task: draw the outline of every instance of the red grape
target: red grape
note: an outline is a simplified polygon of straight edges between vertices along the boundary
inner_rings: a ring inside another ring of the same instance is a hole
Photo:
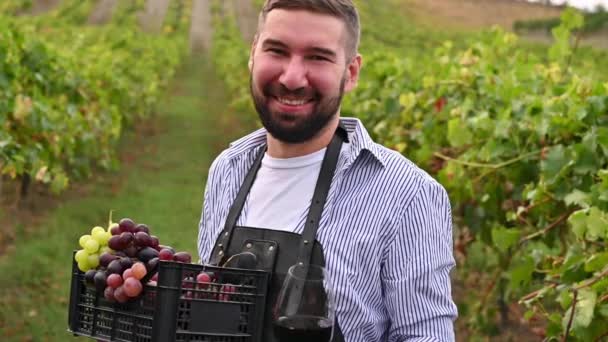
[[[230,301],[230,298],[231,294],[236,292],[236,287],[230,284],[223,284],[221,288],[221,292],[224,292],[219,295],[219,300],[222,301]]]
[[[124,290],[124,285],[122,285],[120,286],[114,290],[114,297],[119,303],[123,303],[127,302],[129,298],[126,294]]]
[[[123,284],[123,280],[120,274],[112,274],[108,276],[106,280],[108,286],[114,289],[118,288],[119,286]]]
[[[108,286],[109,287],[106,287],[104,291],[104,298],[110,302],[115,302],[116,300],[114,296],[114,290],[112,287]]]
[[[174,261],[185,263],[190,263],[191,261],[191,257],[189,253],[185,252],[176,252],[173,257]]]
[[[135,278],[139,280],[140,280],[146,275],[147,271],[145,265],[141,262],[136,262],[131,268],[134,279]]]
[[[200,272],[202,273],[198,274],[196,279],[198,283],[209,283],[211,282],[211,278],[210,275],[204,272]]]
[[[125,270],[122,275],[123,279],[125,280],[129,278],[133,277],[132,271],[131,268],[129,268]]]
[[[130,297],[135,297],[139,295],[142,291],[143,287],[140,281],[132,277],[126,279],[123,286],[125,294]]]
[[[173,260],[174,253],[169,249],[165,248],[164,248],[162,249],[161,249],[158,256],[160,260],[170,261]]]

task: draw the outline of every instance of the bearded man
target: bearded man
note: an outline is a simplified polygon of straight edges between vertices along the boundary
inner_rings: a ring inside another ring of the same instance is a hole
[[[451,296],[450,271],[454,266],[450,202],[444,188],[426,173],[403,156],[372,141],[359,119],[339,117],[342,97],[356,87],[363,60],[358,51],[360,31],[358,14],[351,0],[267,0],[262,9],[249,60],[251,97],[264,127],[236,141],[218,156],[210,168],[199,230],[198,249],[202,262],[219,264],[232,254],[241,253],[245,247],[229,244],[241,235],[257,236],[246,241],[269,241],[278,245],[277,265],[288,259],[296,263],[316,263],[325,267],[328,276],[327,291],[331,293],[335,314],[334,341],[365,342],[388,341],[453,341],[457,311]],[[266,321],[264,341],[276,341]],[[276,299],[276,288],[271,288],[269,298]],[[273,274],[280,275],[287,272],[276,267]],[[265,313],[265,320],[272,319],[272,313]],[[273,303],[269,301],[266,310],[272,310]]]

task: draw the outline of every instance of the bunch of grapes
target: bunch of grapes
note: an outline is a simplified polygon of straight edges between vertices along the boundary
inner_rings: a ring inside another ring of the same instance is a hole
[[[109,301],[113,302],[126,303],[129,299],[138,297],[142,292],[144,278],[148,279],[147,285],[155,286],[158,278],[158,273],[145,277],[151,272],[155,270],[159,260],[163,260],[190,263],[192,258],[188,252],[176,252],[172,247],[160,245],[157,237],[151,234],[148,226],[144,224],[137,224],[129,218],[123,218],[117,223],[110,224],[107,231],[100,227],[93,228],[90,236],[86,235],[80,238],[79,242],[83,248],[76,253],[75,258],[79,269],[85,273],[84,277],[86,285],[93,287]]]

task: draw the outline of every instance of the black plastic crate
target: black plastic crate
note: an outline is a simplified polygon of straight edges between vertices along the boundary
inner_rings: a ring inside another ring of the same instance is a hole
[[[158,286],[144,285],[142,296],[123,304],[108,302],[101,293],[87,286],[84,281],[84,273],[73,263],[69,312],[69,331],[77,335],[92,337],[102,341],[147,342],[261,342],[262,327],[269,273],[262,271],[226,268],[203,265],[161,261],[158,267]],[[196,276],[202,271],[213,273],[213,283],[196,283]]]

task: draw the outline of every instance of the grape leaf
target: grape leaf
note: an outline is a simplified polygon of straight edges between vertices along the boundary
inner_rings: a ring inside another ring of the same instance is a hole
[[[608,220],[605,213],[595,207],[591,207],[589,211],[588,216],[586,220],[587,228],[587,238],[592,241],[595,241],[606,236],[606,231],[608,227]]]
[[[571,227],[573,232],[578,239],[583,239],[587,228],[586,226],[587,216],[587,210],[578,210],[573,213],[569,216],[568,221]]]
[[[453,118],[448,123],[448,139],[451,145],[455,147],[459,147],[467,144],[471,142],[473,138],[473,136],[471,132],[459,118]]]
[[[556,145],[550,149],[546,156],[546,159],[541,162],[541,168],[543,176],[548,180],[552,180],[556,176],[558,175],[562,168],[566,166],[570,160],[567,156],[564,146],[560,145]]]
[[[600,305],[598,309],[598,314],[606,318],[608,318],[608,304],[603,304],[605,305]]]
[[[510,288],[518,288],[528,283],[532,278],[533,271],[535,266],[534,261],[531,256],[526,256],[519,262],[513,266],[509,272],[510,280]]]
[[[496,227],[491,230],[492,239],[494,246],[500,251],[504,253],[505,252],[518,241],[521,234],[521,230],[512,229],[508,229],[504,227]]]
[[[588,272],[594,272],[598,271],[602,269],[607,265],[608,265],[608,252],[605,252],[593,255],[586,261],[584,269]]]
[[[574,190],[574,191],[564,197],[564,202],[568,205],[577,205],[584,208],[588,208],[589,206],[589,200],[590,202],[589,194],[581,191],[577,189]]]
[[[587,328],[593,319],[595,306],[597,299],[597,293],[591,289],[587,288],[579,290],[575,307],[574,316],[572,322],[572,329],[583,328]],[[563,318],[562,324],[565,331],[569,321],[572,311],[572,306],[566,312]]]

